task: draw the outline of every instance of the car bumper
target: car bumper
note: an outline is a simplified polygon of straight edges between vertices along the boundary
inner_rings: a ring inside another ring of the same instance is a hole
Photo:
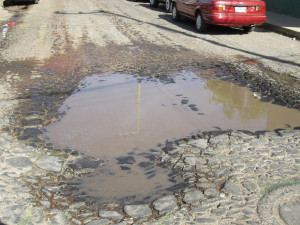
[[[266,22],[266,16],[260,15],[262,16],[242,15],[243,16],[237,15],[232,15],[218,14],[214,14],[212,15],[208,15],[204,16],[204,19],[207,23],[216,25],[231,26],[245,26],[254,25],[258,26],[264,24],[262,23]]]

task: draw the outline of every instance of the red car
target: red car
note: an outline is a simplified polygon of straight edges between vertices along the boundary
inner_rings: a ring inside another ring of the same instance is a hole
[[[192,0],[173,0],[172,5],[172,16],[174,20],[179,20],[181,16],[187,17],[196,21],[196,29],[200,32],[204,32],[206,29],[208,24],[227,26],[242,26],[245,32],[250,32],[254,30],[256,26],[262,25],[266,20],[266,5],[264,1],[258,0]]]

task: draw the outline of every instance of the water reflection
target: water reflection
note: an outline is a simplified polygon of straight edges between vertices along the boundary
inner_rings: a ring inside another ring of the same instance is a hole
[[[238,113],[243,123],[253,120],[259,120],[265,124],[265,130],[272,130],[280,128],[288,128],[294,126],[298,126],[300,122],[300,115],[299,111],[276,105],[269,103],[265,103],[257,100],[254,96],[253,92],[251,92],[245,88],[238,86],[234,84],[222,81],[216,80],[208,80],[205,88],[209,89],[213,93],[211,97],[210,96],[210,101],[219,104],[223,105],[223,112],[227,117],[230,120],[234,118],[236,113]]]
[[[253,97],[253,93],[232,83],[225,82],[217,80],[208,80],[207,83],[206,88],[210,90],[213,94],[210,100],[215,103],[223,105],[223,112],[229,120],[235,117],[234,116],[237,111],[241,119],[241,122],[245,122],[251,120],[257,120],[262,118],[266,118],[267,106],[269,104],[264,104]]]
[[[250,131],[283,128],[288,124],[292,127],[299,125],[299,112],[293,109],[258,101],[248,89],[224,81],[214,80],[204,80],[189,72],[183,72],[172,75],[164,81],[155,79],[137,79],[130,75],[119,74],[103,76],[97,76],[86,78],[82,89],[67,99],[61,110],[66,111],[66,115],[58,122],[48,127],[47,137],[58,147],[70,147],[91,156],[111,159],[121,155],[125,155],[133,151],[143,151],[153,148],[158,144],[166,141],[189,136],[200,131],[209,131],[217,127],[221,129],[246,130]]]
[[[134,196],[134,201],[139,201],[145,199],[151,200],[150,196],[155,197],[157,193],[161,193],[182,181],[169,178],[170,168],[160,168],[153,165],[151,169],[139,167],[146,159],[142,156],[144,153],[151,154],[157,150],[158,155],[160,150],[157,146],[162,143],[189,136],[200,131],[209,131],[219,127],[219,129],[246,130],[252,131],[270,129],[283,128],[288,124],[298,127],[300,115],[298,111],[271,104],[258,101],[249,90],[224,81],[214,80],[204,80],[189,72],[176,73],[163,80],[137,78],[130,75],[122,74],[89,77],[82,81],[81,90],[68,98],[60,109],[67,114],[59,121],[49,126],[46,136],[55,146],[63,148],[69,147],[90,156],[107,160],[105,165],[98,171],[88,176],[81,176],[80,180],[79,191],[102,201],[125,199],[129,196]],[[128,155],[134,158],[132,162],[120,166],[116,158]]]

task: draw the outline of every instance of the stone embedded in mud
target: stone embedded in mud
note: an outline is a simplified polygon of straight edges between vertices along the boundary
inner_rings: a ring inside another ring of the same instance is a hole
[[[118,157],[117,160],[118,160],[118,164],[132,164],[136,162],[134,157],[132,156],[125,156],[123,157]]]
[[[200,154],[200,152],[201,152],[199,148],[194,148],[190,150],[192,153],[196,154]]]
[[[167,147],[162,148],[163,151],[170,155],[175,155],[182,154],[184,151],[184,149],[180,147],[169,146],[165,146]]]
[[[27,135],[36,135],[44,133],[40,130],[36,128],[27,128],[24,130],[24,134]]]
[[[192,140],[188,142],[188,144],[199,148],[207,148],[208,144],[207,139],[200,139],[196,140]]]
[[[228,194],[236,195],[238,196],[242,194],[242,187],[239,183],[231,181],[227,181],[222,189],[225,193],[230,193]]]
[[[77,209],[86,205],[86,203],[84,202],[78,202],[80,203],[75,203],[71,205],[70,205],[69,209],[70,207],[70,211],[71,210]]]
[[[184,99],[180,102],[183,104],[187,104],[189,101],[190,100]]]
[[[258,186],[254,183],[250,181],[246,181],[242,183],[243,187],[245,187],[248,191],[252,192],[257,190],[258,188]]]
[[[121,214],[115,211],[108,211],[102,210],[99,212],[99,216],[103,218],[118,219],[122,219],[124,216]]]
[[[216,188],[211,188],[204,190],[204,195],[207,195],[205,196],[212,198],[217,197],[221,194],[219,192]]]
[[[17,157],[15,158],[11,158],[6,160],[6,161],[10,166],[18,168],[32,167],[32,162],[26,157]]]
[[[216,186],[216,184],[212,183],[205,182],[201,182],[196,185],[198,187],[196,188],[204,189],[215,188]]]
[[[148,168],[153,166],[153,163],[145,161],[140,163],[137,165],[144,168]]]
[[[68,166],[74,170],[75,171],[77,171],[87,169],[93,169],[97,168],[100,164],[104,162],[103,160],[98,160],[91,157],[81,157],[83,158],[79,158],[74,161],[68,163]]]
[[[141,205],[125,205],[124,208],[125,213],[129,215],[130,217],[135,218],[139,218],[148,216],[152,215],[152,212],[150,208],[147,204],[143,204]]]
[[[41,158],[37,161],[37,166],[44,170],[56,172],[60,172],[62,168],[62,166],[64,162],[63,160],[55,156],[45,156]]]
[[[180,189],[184,189],[187,185],[187,183],[185,182],[181,182],[183,183],[178,183],[166,189],[166,190],[171,191],[176,191]]]
[[[177,201],[175,196],[173,195],[170,195],[160,198],[153,202],[153,206],[155,210],[156,210],[161,214],[168,211],[172,211],[178,209]]]
[[[199,111],[199,109],[195,106],[192,107],[191,108],[190,106],[191,110],[195,111]]]
[[[57,209],[52,209],[49,214],[52,216],[51,224],[55,225],[58,224],[66,224],[64,225],[70,224],[66,216],[64,211]]]
[[[210,139],[209,141],[211,145],[219,145],[223,144],[223,145],[227,144],[229,140],[229,136],[226,134],[222,134],[211,138]]]
[[[183,200],[183,202],[187,203],[191,203],[196,202],[200,200],[205,199],[204,195],[203,195],[202,191],[196,190],[192,191],[190,191],[185,193]]]
[[[188,165],[195,166],[196,164],[196,158],[194,157],[186,157],[184,160],[184,162],[188,164]]]
[[[123,170],[131,170],[131,168],[126,166],[121,166],[119,167]]]
[[[28,126],[34,126],[43,124],[43,121],[40,119],[36,119],[28,120],[24,119],[22,120],[21,121],[21,125],[25,127]]]
[[[85,224],[88,225],[106,225],[111,223],[111,221],[107,219],[100,219],[98,220],[94,220],[87,223]]]

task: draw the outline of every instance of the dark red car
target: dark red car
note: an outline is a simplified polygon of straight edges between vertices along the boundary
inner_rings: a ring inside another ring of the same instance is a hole
[[[209,24],[227,26],[239,26],[243,27],[244,31],[248,33],[254,30],[256,26],[262,25],[266,20],[266,5],[264,1],[258,0],[192,0],[173,0],[172,5],[172,16],[174,20],[179,20],[181,16],[187,17],[196,21],[196,29],[200,32],[205,32],[208,23]]]

